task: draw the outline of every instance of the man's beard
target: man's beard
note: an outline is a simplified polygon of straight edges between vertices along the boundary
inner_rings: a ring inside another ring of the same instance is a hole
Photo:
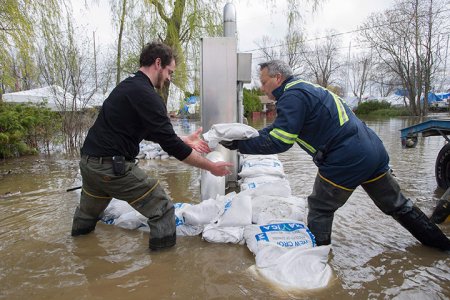
[[[163,87],[164,83],[162,72],[162,71],[161,69],[158,73],[156,85],[155,86],[157,89],[161,89]]]

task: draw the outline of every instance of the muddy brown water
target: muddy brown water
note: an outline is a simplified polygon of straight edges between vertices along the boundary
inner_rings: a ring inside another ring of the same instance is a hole
[[[284,291],[256,277],[249,270],[255,262],[254,257],[245,245],[214,244],[203,241],[200,237],[180,237],[175,248],[157,253],[148,251],[148,234],[137,230],[127,230],[99,223],[94,233],[76,239],[70,236],[72,216],[78,201],[79,192],[65,192],[66,188],[81,185],[77,160],[55,155],[51,157],[32,157],[2,161],[0,167],[0,299],[286,299],[450,299],[450,255],[422,246],[405,230],[392,219],[379,211],[361,188],[357,189],[347,203],[335,215],[332,252],[329,259],[335,277],[326,288],[312,291]],[[421,138],[415,149],[401,149],[399,129],[419,122],[418,120],[397,118],[386,120],[366,120],[367,124],[379,134],[390,154],[392,168],[405,194],[429,215],[444,191],[437,188],[434,176],[435,160],[445,141],[442,137]],[[175,202],[200,202],[200,171],[172,159],[140,161],[140,166],[150,174],[161,179]],[[295,145],[290,151],[279,155],[295,196],[305,197],[311,192],[316,170],[310,158]],[[198,123],[173,121],[177,131],[182,134],[190,132],[198,127]],[[261,128],[268,120],[253,121],[254,127]],[[450,223],[439,226],[450,237]]]

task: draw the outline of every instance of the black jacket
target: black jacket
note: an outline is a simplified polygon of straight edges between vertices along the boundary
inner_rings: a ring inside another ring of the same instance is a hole
[[[164,151],[180,160],[184,160],[193,150],[181,140],[174,131],[163,100],[156,92],[149,78],[143,72],[139,71],[123,81],[115,88],[104,102],[99,114],[94,124],[90,129],[81,150],[81,154],[99,157],[121,155],[129,159],[136,157],[139,152],[139,145],[142,140],[152,141],[160,144]]]

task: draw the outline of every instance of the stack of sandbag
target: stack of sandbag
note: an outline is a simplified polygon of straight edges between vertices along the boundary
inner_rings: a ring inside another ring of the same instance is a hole
[[[159,144],[148,141],[144,141],[140,143],[140,149],[139,153],[137,157],[140,159],[162,159],[162,160],[170,158],[169,154],[163,150]]]
[[[330,246],[316,246],[314,237],[305,224],[306,216],[306,199],[293,196],[281,162],[276,155],[242,155],[239,176],[240,192],[217,196],[213,199],[203,199],[199,204],[175,203],[177,235],[191,236],[201,234],[203,239],[209,242],[245,244],[255,256],[255,265],[252,270],[266,279],[284,288],[291,289],[313,289],[325,287],[332,277],[332,271],[327,262]],[[204,136],[212,149],[222,140],[244,139],[259,135],[256,130],[244,124],[215,124]],[[143,225],[141,216],[131,214],[125,206],[121,204],[125,217],[139,219],[132,221],[119,214],[117,206],[110,211],[104,219],[111,224],[123,227],[127,226],[141,229],[148,224]],[[110,205],[118,205],[112,200]]]
[[[290,186],[283,168],[282,164],[277,155],[241,155],[241,163],[239,175],[240,179],[239,181],[241,190],[251,189],[269,183],[275,183],[286,189],[290,192]]]

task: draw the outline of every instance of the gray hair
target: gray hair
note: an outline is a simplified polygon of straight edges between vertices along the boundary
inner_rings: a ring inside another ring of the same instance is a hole
[[[267,68],[268,72],[268,75],[272,77],[276,75],[277,74],[281,74],[283,78],[287,78],[293,75],[293,72],[291,68],[288,64],[283,61],[279,60],[272,60],[262,63],[259,64],[261,70],[265,68]]]

